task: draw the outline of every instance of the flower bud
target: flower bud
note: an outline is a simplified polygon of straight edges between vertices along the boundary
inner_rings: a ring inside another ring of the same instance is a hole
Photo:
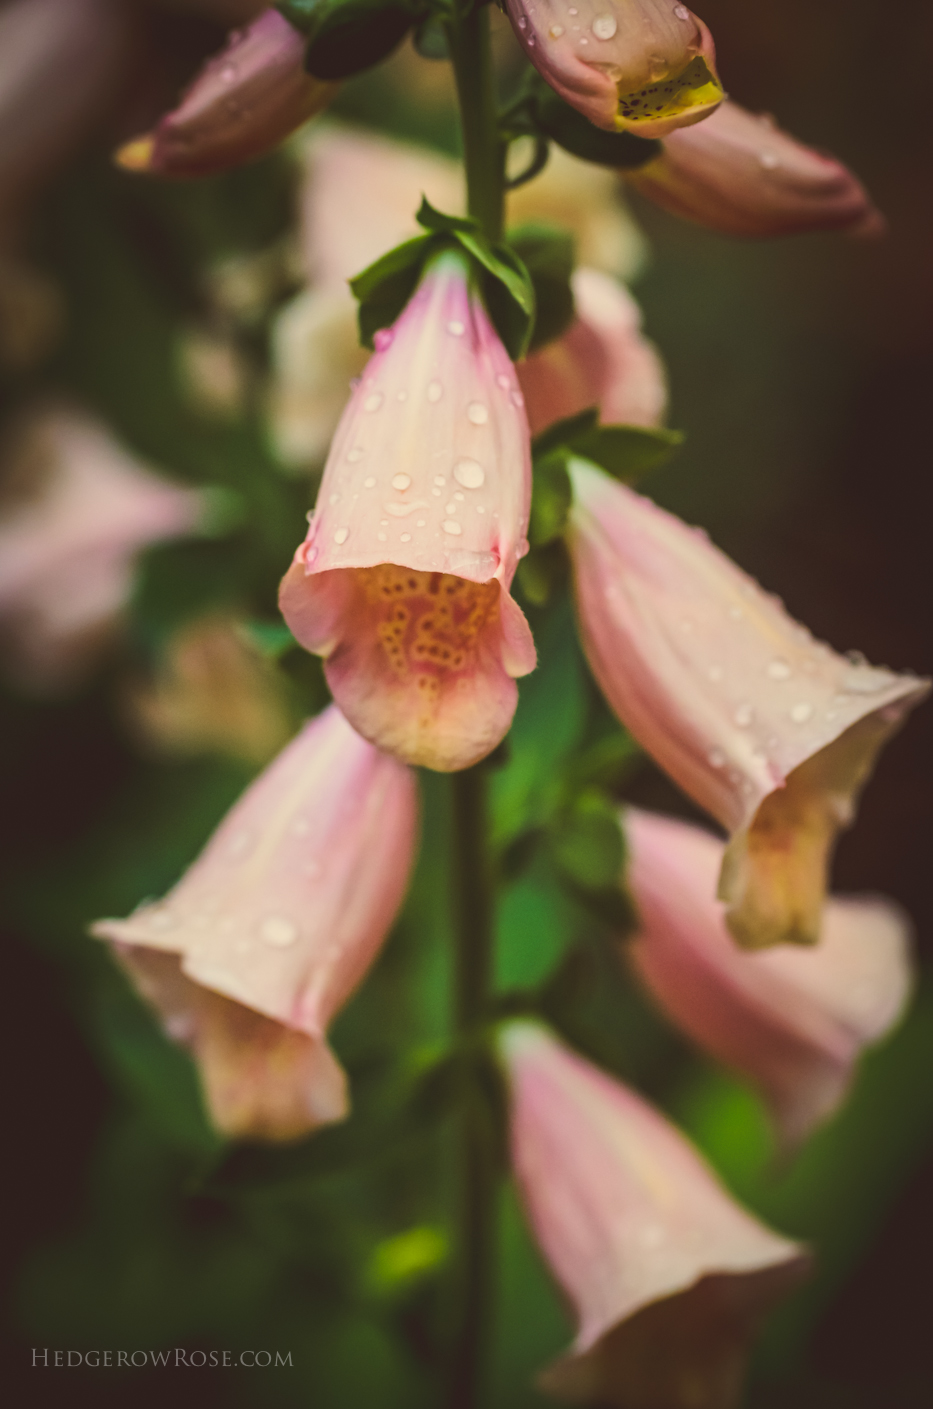
[[[513,0],[506,0],[506,8],[517,36],[532,63],[556,92],[597,126],[609,130],[629,130],[643,137],[658,137],[674,129],[702,121],[722,101],[724,94],[716,71],[713,39],[705,25],[683,5],[664,0]]]
[[[406,888],[416,839],[417,797],[413,773],[357,736],[334,705],[306,725],[241,797],[184,876],[162,901],[145,904],[126,920],[99,920],[92,934],[115,944],[140,989],[165,1017],[169,1033],[193,1048],[214,1122],[229,1134],[286,1139],[347,1114],[343,1075],[326,1042],[326,1026],[366,974],[394,920]]]
[[[639,917],[639,927],[625,949],[630,963],[665,1012],[704,1050],[755,1084],[770,1107],[784,1149],[792,1149],[836,1110],[848,1091],[861,1049],[881,1039],[901,1017],[912,986],[909,921],[893,903],[876,897],[833,897],[826,904],[818,946],[806,949],[784,946],[753,954],[740,951],[728,933],[715,889],[724,849],[722,843],[701,828],[627,807],[623,814],[628,859],[626,877]]]
[[[839,161],[804,145],[780,130],[770,118],[753,114],[728,99],[708,120],[697,126],[668,134],[659,157],[625,174],[628,181],[647,197],[673,213],[727,235],[743,237],[770,237],[819,230],[840,230],[855,234],[878,234],[885,224],[858,179]]]
[[[264,155],[328,103],[338,85],[313,78],[304,69],[305,38],[274,8],[265,10],[246,30],[232,33],[224,50],[209,60],[191,84],[178,108],[161,119],[153,132],[126,143],[116,154],[116,162],[127,170],[174,177],[197,177],[221,172]]]

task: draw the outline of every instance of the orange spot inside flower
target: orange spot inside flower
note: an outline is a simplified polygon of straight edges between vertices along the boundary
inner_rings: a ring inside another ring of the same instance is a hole
[[[377,619],[377,633],[390,669],[401,679],[413,680],[426,705],[434,701],[451,675],[469,672],[475,664],[478,641],[486,626],[497,621],[499,610],[499,585],[496,581],[480,584],[448,574],[413,570],[385,563],[375,568],[357,570],[358,580]]]

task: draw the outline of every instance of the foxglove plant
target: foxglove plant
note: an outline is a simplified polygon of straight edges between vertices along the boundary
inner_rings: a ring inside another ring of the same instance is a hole
[[[459,103],[466,191],[451,160],[330,124],[291,149],[304,168],[299,239],[255,253],[279,274],[239,353],[248,473],[235,469],[242,514],[223,542],[135,567],[143,547],[197,530],[203,498],[146,474],[85,418],[55,412],[47,429],[64,462],[0,514],[0,617],[30,645],[136,611],[122,699],[151,748],[266,764],[165,897],[92,925],[122,973],[194,1061],[209,1122],[225,1138],[307,1147],[221,1154],[214,1190],[241,1167],[299,1180],[310,1168],[376,1178],[395,1135],[430,1141],[452,1202],[433,1272],[451,1247],[451,1288],[435,1325],[407,1304],[398,1313],[452,1409],[490,1403],[500,1191],[508,1161],[532,1234],[577,1323],[574,1343],[538,1380],[555,1397],[628,1409],[735,1409],[748,1349],[763,1316],[808,1270],[809,1252],[744,1210],[700,1153],[633,1085],[650,1079],[658,1105],[673,1109],[677,1093],[625,1029],[638,986],[702,1050],[753,1084],[771,1113],[786,1156],[835,1112],[854,1082],[860,1053],[894,1028],[912,989],[908,921],[884,899],[827,897],[833,848],[886,741],[927,694],[927,682],[821,645],[704,536],[630,487],[681,439],[666,429],[667,375],[626,288],[643,246],[623,210],[606,205],[624,178],[670,209],[732,235],[878,227],[869,199],[849,171],[725,101],[709,30],[686,6],[650,0],[506,0],[507,17],[530,63],[507,109],[498,111],[487,6],[284,1],[274,9],[234,5],[247,27],[197,73],[175,110],[116,154],[124,175],[213,176],[267,153],[416,26],[419,51],[449,56]],[[344,1132],[316,1133],[343,1120],[408,1016],[398,976],[419,944],[433,966],[418,995],[449,980],[450,1019],[398,1040],[404,1107],[372,1128],[362,1096]],[[691,825],[621,805],[638,748],[729,834],[725,842]],[[541,967],[502,995],[513,901],[545,875],[531,944]],[[259,468],[258,406],[283,462],[323,472],[300,546],[307,483]],[[233,347],[235,317],[207,279],[180,289],[216,340]],[[599,953],[609,972],[594,1019],[574,982]],[[431,822],[412,893],[420,805],[415,767],[450,777],[422,779]],[[369,1033],[368,1066],[345,1049],[342,1010]],[[451,892],[452,960],[439,957],[444,890]],[[373,1270],[346,1280],[357,1300],[376,1295]],[[521,139],[530,164],[517,173],[508,148]],[[584,655],[608,709],[579,676]],[[563,689],[574,699],[572,728],[556,705]],[[361,84],[352,102],[382,101]],[[582,654],[571,638],[574,599]]]

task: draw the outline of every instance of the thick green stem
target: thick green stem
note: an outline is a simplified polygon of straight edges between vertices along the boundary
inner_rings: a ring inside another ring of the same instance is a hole
[[[467,1067],[458,1145],[459,1225],[457,1328],[449,1366],[448,1409],[474,1409],[483,1402],[483,1378],[487,1357],[494,1270],[496,1203],[498,1175],[493,1120],[479,1070],[471,1064]],[[492,983],[493,928],[493,888],[488,843],[485,770],[482,764],[454,776],[454,887],[456,950],[455,1020],[458,1034],[469,1055],[479,1057],[478,1037],[488,1017]]]
[[[486,235],[493,241],[502,238],[504,216],[504,149],[499,139],[495,78],[492,65],[488,7],[480,5],[448,25],[448,34],[459,102],[469,214],[479,221]]]

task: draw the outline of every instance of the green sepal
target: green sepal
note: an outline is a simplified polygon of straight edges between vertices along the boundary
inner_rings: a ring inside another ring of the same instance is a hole
[[[573,155],[588,162],[620,170],[637,169],[660,155],[662,144],[658,140],[639,137],[627,132],[610,132],[596,126],[574,108],[567,104],[543,81],[539,80],[534,85],[529,101],[530,113],[535,126],[542,134]]]
[[[542,222],[527,222],[508,232],[508,244],[520,258],[532,281],[535,298],[535,321],[528,351],[533,350],[561,336],[574,319],[574,299],[570,281],[575,262],[574,238],[569,232]]]
[[[439,245],[432,235],[416,236],[391,250],[350,280],[350,287],[359,304],[358,316],[361,344],[372,349],[375,332],[394,323],[412,296],[420,278],[426,259]]]
[[[544,547],[562,536],[572,502],[572,488],[567,466],[567,455],[559,449],[535,462],[532,500],[528,536],[532,548]]]
[[[560,452],[568,458],[575,456],[589,460],[620,481],[631,484],[645,473],[663,465],[683,442],[683,432],[624,425],[599,425],[598,408],[593,407],[548,428],[534,439],[532,450],[535,462]]]
[[[284,0],[278,7],[285,18],[309,38],[304,65],[309,73],[320,79],[333,80],[348,78],[382,61],[398,46],[412,27],[427,14],[429,7],[425,0]]]

